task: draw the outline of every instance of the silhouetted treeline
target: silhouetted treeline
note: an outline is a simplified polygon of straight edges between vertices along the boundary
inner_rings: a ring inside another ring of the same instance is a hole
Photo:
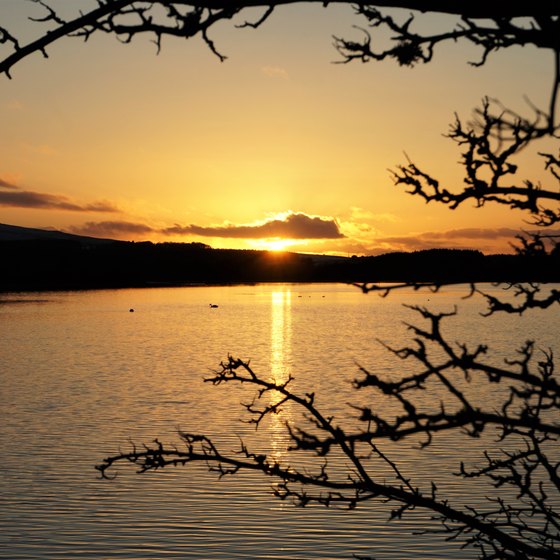
[[[368,257],[352,257],[349,268],[345,263],[331,266],[325,275],[335,277],[340,274],[344,275],[346,270],[350,272],[350,276],[359,282],[519,282],[539,281],[544,282],[560,282],[560,254],[557,250],[550,255],[519,255],[509,254],[487,255],[475,250],[439,249],[428,249],[409,253],[397,252]]]
[[[1,291],[50,290],[131,287],[162,285],[275,282],[380,282],[424,281],[459,282],[484,281],[560,281],[559,255],[526,257],[511,255],[497,255],[485,256],[478,251],[437,249],[410,253],[393,253],[370,257],[355,257],[347,258],[247,250],[212,249],[203,244],[111,242],[98,244],[88,244],[73,240],[40,240],[0,241],[0,257],[2,264],[0,287]]]

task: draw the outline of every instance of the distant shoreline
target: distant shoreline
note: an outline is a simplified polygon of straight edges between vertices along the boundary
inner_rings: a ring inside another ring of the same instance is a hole
[[[560,252],[527,256],[511,255],[485,255],[475,250],[435,249],[406,253],[391,253],[375,256],[340,257],[247,250],[214,249],[202,244],[158,243],[160,244],[110,241],[90,243],[80,239],[0,239],[0,260],[2,267],[0,278],[0,292],[82,291],[87,290],[168,287],[218,286],[281,282],[306,283],[374,283],[397,282],[451,284],[485,282],[560,282]]]
[[[219,287],[236,286],[254,286],[260,284],[285,283],[287,282],[250,282],[228,283],[181,283],[150,283],[143,285],[93,286],[77,287],[64,287],[64,286],[49,288],[31,288],[31,287],[8,289],[0,286],[0,304],[5,302],[1,298],[2,294],[21,293],[35,293],[58,292],[77,292],[94,291],[117,290],[140,289],[175,288]],[[294,282],[292,283],[309,284],[314,282]]]
[[[150,285],[141,286],[137,285],[126,286],[84,287],[80,288],[76,287],[68,288],[63,287],[57,288],[42,288],[8,289],[0,288],[0,306],[20,303],[39,302],[47,302],[48,300],[39,299],[27,300],[19,300],[5,299],[6,295],[29,294],[40,294],[57,293],[106,291],[125,290],[141,290],[148,289],[169,288],[173,289],[184,288],[225,287],[266,285],[277,284],[309,285],[314,284],[339,284],[351,286],[355,284],[350,282],[332,281],[316,282],[318,281],[300,282],[285,281],[277,282],[269,282],[254,282],[203,284],[192,284],[186,283],[182,284]],[[442,283],[438,288],[476,284],[498,284],[495,282],[486,281],[470,282],[463,282],[459,281],[455,282]],[[385,284],[404,284],[405,280],[400,282],[380,282],[381,287]],[[560,284],[560,280],[548,282],[542,282],[542,284]],[[419,286],[411,283],[409,289],[417,290]],[[426,284],[426,288],[433,288],[433,284]],[[359,285],[355,289],[360,290]]]

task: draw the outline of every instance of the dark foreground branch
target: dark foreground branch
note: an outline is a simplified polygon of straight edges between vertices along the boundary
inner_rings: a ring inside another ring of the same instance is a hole
[[[495,203],[526,212],[533,216],[535,225],[547,227],[560,222],[558,178],[560,171],[560,160],[555,155],[548,153],[541,154],[550,177],[550,184],[545,186],[528,179],[521,181],[513,179],[519,169],[515,159],[533,140],[556,134],[556,127],[551,131],[551,121],[554,116],[538,111],[534,120],[525,120],[503,109],[496,115],[491,110],[491,103],[487,98],[478,114],[480,118],[472,127],[465,127],[457,116],[448,136],[462,149],[461,162],[465,172],[464,181],[465,186],[461,189],[450,189],[443,187],[437,179],[411,162],[398,168],[393,174],[396,185],[403,185],[409,194],[416,195],[424,199],[426,203],[439,202],[454,210],[469,200],[479,208],[488,203]]]
[[[514,45],[532,44],[543,49],[555,45],[560,25],[556,17],[560,11],[553,4],[540,0],[529,5],[497,5],[487,2],[456,2],[405,0],[381,0],[357,6],[357,14],[366,17],[371,27],[385,26],[394,34],[395,46],[380,54],[371,52],[369,39],[364,45],[336,38],[336,46],[346,61],[355,59],[380,59],[391,55],[404,64],[430,60],[435,45],[448,40],[467,39],[483,48],[483,63],[491,52]],[[241,0],[232,2],[228,0],[97,0],[97,7],[82,11],[72,19],[64,20],[48,0],[35,1],[44,10],[37,15],[33,14],[29,19],[45,26],[36,40],[24,45],[5,27],[0,27],[0,44],[8,45],[10,52],[0,62],[0,72],[10,77],[13,66],[36,52],[47,57],[47,47],[65,37],[81,37],[87,40],[93,33],[102,32],[114,35],[124,42],[130,42],[133,37],[144,34],[152,36],[159,50],[163,36],[189,38],[199,35],[222,61],[225,57],[218,52],[207,32],[221,21],[228,20],[241,13],[256,8],[262,8],[262,16],[245,18],[245,23],[237,27],[258,27],[267,20],[276,7],[304,2],[300,0]],[[425,36],[411,31],[412,16],[403,24],[392,18],[383,16],[377,8],[402,8],[415,11],[461,16],[461,23],[450,23],[450,29],[435,35]],[[326,6],[331,3],[354,5],[348,0],[326,2],[322,0],[304,0]],[[527,25],[518,23],[529,20]]]
[[[366,501],[380,500],[391,505],[390,518],[399,519],[408,511],[418,508],[430,510],[441,523],[445,534],[479,550],[480,558],[536,558],[559,559],[559,519],[552,505],[560,489],[558,474],[559,463],[550,456],[550,445],[558,439],[560,424],[545,418],[546,414],[559,409],[560,390],[554,378],[552,356],[539,363],[536,371],[531,371],[532,345],[522,348],[519,359],[510,362],[511,369],[492,368],[477,361],[481,348],[458,355],[441,334],[440,322],[450,314],[435,314],[418,309],[431,326],[430,331],[411,326],[417,336],[418,347],[392,351],[401,359],[412,357],[423,365],[424,371],[397,381],[383,380],[362,368],[363,378],[355,382],[357,388],[374,390],[399,401],[405,413],[392,420],[361,406],[361,420],[365,427],[359,434],[351,434],[320,410],[313,393],[299,395],[290,388],[292,379],[279,383],[265,379],[256,374],[248,362],[229,357],[214,376],[206,380],[216,385],[233,383],[254,386],[257,392],[254,400],[245,406],[255,427],[260,427],[271,414],[280,414],[288,403],[304,412],[302,423],[285,425],[291,442],[287,450],[294,460],[299,453],[315,456],[318,462],[316,473],[283,463],[271,455],[251,451],[243,442],[237,452],[223,454],[208,436],[180,432],[181,447],[165,447],[160,441],[106,458],[97,468],[105,479],[119,462],[132,462],[141,473],[201,461],[221,477],[243,471],[256,471],[275,480],[274,494],[281,499],[289,499],[302,506],[312,503],[353,508]],[[403,438],[412,433],[425,432],[431,435],[438,431],[438,423],[418,409],[414,401],[415,391],[427,389],[432,377],[458,405],[455,413],[450,407],[446,421],[455,423],[448,429],[471,426],[467,434],[474,436],[494,424],[500,427],[502,441],[514,435],[526,443],[525,450],[509,452],[503,460],[486,454],[487,465],[473,470],[460,466],[460,475],[466,480],[485,476],[497,487],[508,485],[522,491],[517,502],[502,498],[497,502],[490,498],[486,509],[456,507],[439,494],[435,481],[428,493],[421,491],[378,444],[385,436]],[[512,382],[511,392],[499,412],[485,413],[472,403],[456,377],[455,370],[479,372],[495,383]],[[429,357],[422,339],[446,351],[458,363],[435,364]],[[334,466],[327,460],[335,455],[344,457],[347,467]],[[458,421],[466,409],[473,416],[465,423]],[[388,469],[396,482],[391,483],[380,473]],[[403,431],[408,424],[414,427],[406,435]],[[542,484],[554,488],[544,493]],[[383,402],[374,395],[374,402]]]

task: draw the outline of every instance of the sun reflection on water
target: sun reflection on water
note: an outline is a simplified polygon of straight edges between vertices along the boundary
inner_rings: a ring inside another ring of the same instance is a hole
[[[271,293],[271,337],[270,370],[271,377],[276,384],[281,384],[287,381],[291,373],[292,361],[292,328],[291,301],[292,295],[289,286]],[[287,434],[285,424],[291,418],[291,403],[285,403],[277,414],[271,414],[269,427],[272,451],[276,459],[280,459],[285,451]],[[281,395],[277,393],[271,396],[271,401],[276,402],[281,399]]]
[[[277,383],[282,383],[286,381],[290,373],[291,367],[292,339],[291,294],[291,288],[287,287],[280,291],[275,291],[271,293],[271,338],[270,369],[273,380]]]

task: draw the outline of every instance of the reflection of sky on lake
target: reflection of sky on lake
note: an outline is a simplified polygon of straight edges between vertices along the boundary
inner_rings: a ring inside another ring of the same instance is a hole
[[[414,370],[374,342],[377,338],[398,347],[410,344],[410,333],[402,322],[425,326],[415,313],[400,304],[430,305],[447,312],[458,302],[462,313],[443,325],[448,338],[472,345],[482,341],[490,346],[488,359],[500,366],[530,334],[541,348],[552,347],[557,356],[560,315],[554,308],[515,319],[500,315],[480,321],[481,301],[460,299],[469,291],[467,285],[435,295],[409,292],[382,298],[342,285],[269,285],[253,286],[162,288],[41,294],[39,303],[37,294],[5,294],[4,299],[26,301],[25,305],[0,305],[0,393],[6,406],[0,407],[0,441],[4,442],[0,486],[0,560],[73,560],[121,558],[153,560],[258,560],[335,560],[360,555],[395,560],[473,559],[474,554],[436,535],[417,535],[433,525],[429,514],[419,509],[402,522],[387,524],[388,503],[362,504],[353,512],[315,507],[294,508],[290,500],[278,501],[270,494],[274,479],[247,474],[219,479],[201,463],[139,476],[132,465],[123,465],[114,481],[99,480],[93,467],[105,456],[155,439],[180,446],[176,429],[213,436],[223,452],[237,452],[240,436],[254,452],[278,460],[283,466],[317,474],[324,460],[306,452],[289,452],[285,423],[302,426],[301,407],[284,404],[280,414],[271,414],[256,431],[241,403],[251,402],[255,387],[203,383],[228,352],[249,360],[257,375],[283,384],[293,374],[292,390],[299,395],[314,391],[318,408],[343,426],[355,426],[357,413],[347,403],[381,407],[382,399],[370,390],[355,391],[349,381],[358,374],[355,361],[379,375],[403,375]],[[416,485],[429,492],[432,479],[454,504],[486,505],[485,495],[504,496],[504,491],[470,480],[466,485],[454,475],[461,460],[476,466],[484,448],[493,449],[493,434],[486,433],[476,441],[459,434],[440,434],[429,448],[420,450],[414,442],[381,442],[382,449]],[[496,387],[472,386],[487,407],[496,397]],[[333,476],[345,479],[348,468],[331,455],[328,462]],[[372,474],[393,480],[394,475],[372,462]],[[258,406],[278,402],[279,394],[265,394]],[[429,405],[433,391],[419,396]],[[207,303],[216,302],[220,308],[210,310]]]

